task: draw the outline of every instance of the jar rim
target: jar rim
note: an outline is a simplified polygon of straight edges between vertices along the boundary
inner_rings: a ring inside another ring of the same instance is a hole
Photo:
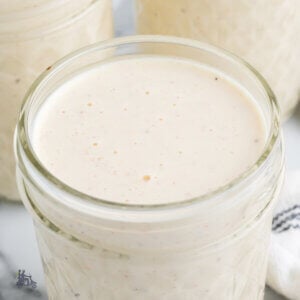
[[[166,209],[186,207],[215,198],[243,183],[257,171],[261,169],[271,153],[280,135],[279,122],[279,111],[277,102],[274,94],[265,79],[250,65],[242,59],[228,51],[199,41],[189,39],[170,36],[154,35],[136,35],[134,36],[124,37],[108,40],[91,45],[78,50],[66,56],[53,65],[50,70],[43,72],[33,84],[27,93],[23,103],[15,133],[15,141],[14,141],[16,161],[19,166],[22,159],[20,151],[24,154],[38,175],[47,181],[54,188],[58,188],[68,195],[74,198],[72,205],[80,204],[90,205],[110,208],[120,210],[120,209],[150,211]],[[271,125],[264,149],[256,162],[249,167],[236,178],[232,180],[228,183],[200,196],[176,202],[156,204],[140,204],[122,203],[106,200],[88,195],[66,184],[51,173],[47,169],[39,160],[30,142],[28,127],[28,114],[30,109],[32,97],[41,83],[45,81],[66,64],[73,61],[82,56],[97,50],[105,50],[114,47],[137,43],[161,43],[187,46],[204,50],[214,54],[220,55],[248,70],[259,83],[266,93],[267,99],[270,104]]]

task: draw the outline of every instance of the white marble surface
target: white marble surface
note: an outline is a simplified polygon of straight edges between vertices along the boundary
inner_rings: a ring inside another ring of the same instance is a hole
[[[0,200],[0,300],[16,300],[47,299],[44,283],[41,263],[38,251],[32,223],[30,217],[21,204],[16,204],[6,203]],[[284,126],[284,135],[286,143],[287,170],[300,169],[300,107],[294,115]],[[132,10],[130,8],[131,0],[115,0],[115,8],[116,30],[116,35],[123,35],[134,33],[133,26]],[[16,282],[16,276],[18,269],[22,269],[31,274],[33,279],[37,282],[37,288],[34,290],[24,288],[18,289],[15,284]],[[266,293],[265,300],[279,300],[285,299],[267,288]]]

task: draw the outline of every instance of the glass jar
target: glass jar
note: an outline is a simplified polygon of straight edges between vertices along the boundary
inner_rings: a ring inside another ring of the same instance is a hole
[[[300,70],[298,61],[300,54],[300,43],[298,42],[300,29],[300,6],[298,0],[262,0],[254,2],[249,0],[137,0],[137,31],[142,34],[167,34],[198,39],[226,49],[243,58],[255,67],[266,79],[274,91],[280,105],[282,118],[286,119],[292,112],[300,98]]]
[[[1,1],[0,6],[0,109],[1,113],[0,124],[0,196],[12,200],[19,200],[15,179],[15,163],[13,155],[13,133],[21,103],[26,91],[37,76],[47,68],[51,68],[51,64],[63,56],[78,48],[97,41],[112,37],[113,32],[111,6],[110,0],[34,0],[25,1],[21,0]]]
[[[33,219],[44,268],[49,299],[64,300],[78,298],[86,299],[118,299],[144,300],[163,299],[177,300],[188,299],[211,299],[250,300],[263,299],[273,206],[276,202],[283,178],[283,155],[277,108],[273,94],[265,82],[250,66],[227,52],[199,42],[172,37],[138,36],[117,39],[93,45],[65,58],[37,80],[27,95],[15,133],[15,151],[17,159],[17,175],[19,190],[23,201]],[[254,98],[262,111],[268,136],[264,151],[258,161],[234,181],[206,195],[176,203],[152,205],[119,204],[91,197],[71,188],[49,173],[39,161],[32,147],[30,138],[36,114],[53,89],[75,74],[101,61],[146,54],[190,59],[220,70],[241,84]]]

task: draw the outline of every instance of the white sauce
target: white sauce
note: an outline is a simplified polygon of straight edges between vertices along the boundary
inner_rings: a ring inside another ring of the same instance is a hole
[[[57,177],[70,186],[84,193],[106,200],[125,203],[146,204],[177,202],[204,194],[226,184],[237,177],[249,167],[254,164],[262,152],[266,139],[266,134],[262,116],[254,100],[235,82],[214,70],[206,68],[196,63],[180,59],[155,57],[145,57],[119,60],[101,65],[80,74],[66,82],[51,95],[38,113],[32,135],[33,147],[42,163]]]

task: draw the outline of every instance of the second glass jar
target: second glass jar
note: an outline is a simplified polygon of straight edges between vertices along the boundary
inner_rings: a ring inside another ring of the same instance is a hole
[[[1,113],[0,124],[0,196],[10,200],[19,200],[15,179],[15,164],[13,154],[13,133],[21,103],[26,91],[37,76],[46,69],[51,69],[51,64],[70,52],[76,49],[98,41],[112,37],[113,31],[111,0],[45,0],[41,1],[31,0],[27,1],[17,0],[17,1],[1,3],[0,8],[0,109]]]

